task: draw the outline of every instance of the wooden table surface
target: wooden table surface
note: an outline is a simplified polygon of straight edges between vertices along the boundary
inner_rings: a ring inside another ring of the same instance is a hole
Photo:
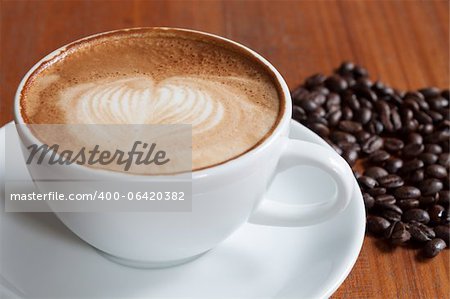
[[[191,28],[218,34],[240,42],[259,52],[276,66],[292,89],[308,75],[319,72],[329,73],[343,60],[351,60],[366,66],[374,79],[380,79],[399,89],[417,88],[432,85],[444,88],[449,86],[449,1],[276,1],[59,1],[10,1],[0,0],[1,21],[0,112],[0,126],[13,119],[12,106],[15,90],[21,78],[34,63],[51,51],[69,42],[94,33],[127,27],[150,26],[165,26]],[[417,251],[399,248],[392,251],[373,238],[366,237],[360,257],[350,275],[333,296],[335,298],[450,298],[449,266],[449,249],[433,260],[421,261],[416,258]]]

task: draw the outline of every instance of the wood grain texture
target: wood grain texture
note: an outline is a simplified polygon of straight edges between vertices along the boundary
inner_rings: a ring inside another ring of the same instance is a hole
[[[380,79],[399,89],[410,89],[432,85],[444,88],[449,86],[449,1],[244,1],[26,1],[1,1],[0,62],[0,126],[13,119],[12,106],[15,90],[22,77],[33,64],[49,52],[73,40],[95,33],[119,28],[141,26],[165,26],[191,28],[218,34],[240,42],[256,50],[272,62],[284,76],[289,86],[293,88],[307,76],[319,72],[328,73],[343,60],[352,60],[367,67],[374,79]],[[450,298],[449,273],[450,263],[449,249],[430,261],[421,261],[416,258],[417,250],[401,248],[392,249],[375,239],[366,237],[362,252],[351,274],[335,294],[334,298]]]

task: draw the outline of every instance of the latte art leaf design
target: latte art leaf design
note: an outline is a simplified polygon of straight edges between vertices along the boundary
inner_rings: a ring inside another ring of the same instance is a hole
[[[215,127],[226,117],[229,124],[237,125],[244,109],[251,109],[254,104],[247,100],[244,94],[219,82],[218,78],[216,83],[209,79],[182,77],[171,77],[156,84],[150,77],[140,76],[141,77],[123,78],[101,82],[81,84],[66,90],[61,96],[60,104],[66,106],[66,117],[69,123],[110,124],[191,124],[194,134],[209,130]],[[245,80],[237,78],[229,78],[229,80]]]

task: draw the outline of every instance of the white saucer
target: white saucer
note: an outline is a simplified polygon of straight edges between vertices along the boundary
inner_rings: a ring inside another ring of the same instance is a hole
[[[1,241],[0,298],[14,298],[27,297],[55,298],[201,298],[322,298],[331,296],[348,275],[358,256],[363,242],[365,227],[365,213],[362,197],[355,182],[355,191],[349,207],[341,214],[322,224],[301,228],[283,228],[246,224],[219,246],[198,259],[180,266],[156,270],[135,269],[119,265],[108,260],[73,234],[52,213],[5,213],[1,201],[0,224]],[[289,201],[308,197],[308,177],[321,174],[298,167],[281,174],[276,178],[268,194],[270,198],[275,195]],[[303,126],[293,122],[290,137],[323,144],[322,140]],[[290,179],[296,181],[296,190],[283,188]],[[17,171],[26,171],[22,161],[18,160]],[[4,129],[0,129],[0,139],[4,136]],[[2,160],[4,152],[2,148],[0,156]]]

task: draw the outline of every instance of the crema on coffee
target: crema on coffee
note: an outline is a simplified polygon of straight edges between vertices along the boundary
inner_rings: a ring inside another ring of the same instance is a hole
[[[149,28],[117,31],[92,37],[72,44],[52,59],[41,64],[27,80],[21,96],[21,113],[26,122],[32,124],[192,124],[192,169],[196,170],[223,163],[239,156],[253,148],[264,140],[277,125],[281,109],[281,92],[272,72],[249,53],[236,46],[212,37],[188,31]]]

